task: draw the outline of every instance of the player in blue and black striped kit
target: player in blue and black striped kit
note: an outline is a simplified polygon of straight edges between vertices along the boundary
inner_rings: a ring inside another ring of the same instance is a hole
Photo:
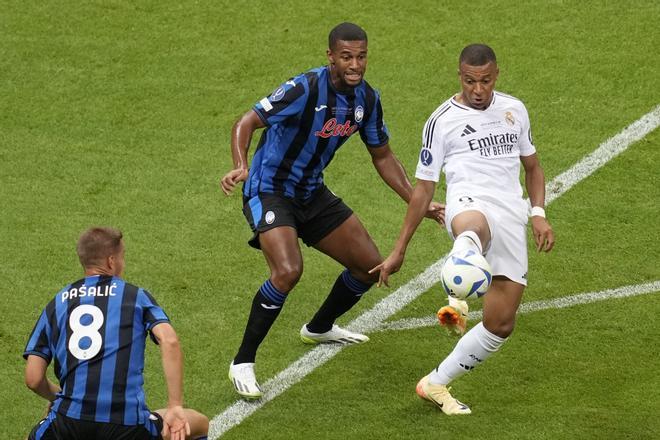
[[[166,314],[148,291],[126,282],[121,277],[124,267],[124,246],[121,232],[111,228],[92,228],[82,234],[77,246],[78,255],[85,272],[85,277],[63,288],[48,304],[40,316],[30,337],[23,355],[26,359],[26,385],[50,402],[48,414],[31,432],[29,439],[161,439],[161,431],[166,438],[179,439],[189,438],[205,439],[209,420],[202,414],[182,407],[182,355],[177,336]],[[152,412],[147,408],[143,386],[144,351],[147,332],[161,348],[164,372],[168,388],[168,408]],[[54,372],[60,383],[60,387],[46,379],[47,365],[54,359]]]
[[[237,392],[247,399],[259,398],[263,394],[254,374],[256,352],[279,313],[287,296],[301,277],[303,264],[298,238],[334,259],[346,268],[338,277],[329,295],[314,317],[300,329],[303,342],[315,344],[323,342],[354,343],[366,342],[368,337],[336,326],[334,321],[351,308],[378,278],[378,274],[368,274],[369,270],[382,260],[377,247],[353,211],[324,185],[323,172],[339,149],[353,133],[359,133],[380,176],[404,201],[409,202],[412,188],[403,168],[389,147],[389,134],[385,123],[379,94],[363,79],[367,63],[367,35],[358,25],[343,22],[330,32],[327,54],[329,65],[313,69],[286,81],[268,97],[262,99],[235,124],[232,133],[232,152],[234,168],[223,177],[221,184],[225,193],[230,194],[238,183],[243,181],[243,212],[254,233],[249,245],[262,250],[272,274],[255,294],[242,343],[230,367],[229,375]],[[249,168],[247,154],[253,132],[265,127]],[[426,216],[439,220],[445,214],[441,205],[432,203]]]

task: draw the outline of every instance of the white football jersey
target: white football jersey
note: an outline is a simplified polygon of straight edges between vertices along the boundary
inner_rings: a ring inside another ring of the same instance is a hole
[[[529,156],[536,152],[532,139],[528,114],[524,104],[514,97],[494,91],[491,105],[486,110],[477,110],[458,103],[453,97],[438,107],[425,124],[422,139],[422,147],[416,171],[416,178],[424,180],[439,181],[441,169],[444,169],[447,185],[447,200],[456,195],[468,194],[510,199],[522,197],[522,188],[520,184],[520,156]]]

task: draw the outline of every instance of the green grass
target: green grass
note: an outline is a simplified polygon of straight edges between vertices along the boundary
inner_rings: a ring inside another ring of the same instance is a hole
[[[235,401],[225,371],[240,341],[252,295],[268,275],[262,255],[245,245],[250,233],[240,210],[240,196],[224,198],[216,182],[231,166],[229,144],[232,121],[289,76],[324,63],[328,30],[347,19],[363,25],[370,37],[368,81],[381,91],[393,149],[411,175],[416,164],[423,123],[436,106],[457,90],[456,60],[462,46],[479,40],[491,44],[498,55],[501,74],[497,89],[522,98],[528,106],[539,154],[549,180],[660,103],[657,18],[660,8],[655,2],[535,1],[521,4],[501,0],[467,5],[463,2],[363,2],[358,5],[299,2],[88,2],[8,3],[0,17],[0,201],[0,280],[5,287],[0,307],[0,389],[2,393],[0,437],[22,438],[43,413],[44,403],[23,386],[22,349],[41,309],[59,288],[81,275],[73,247],[80,231],[93,224],[110,224],[124,230],[127,247],[127,279],[151,290],[170,315],[185,347],[187,404],[213,416]],[[413,396],[413,384],[452,348],[436,328],[380,333],[369,344],[347,350],[228,433],[227,438],[268,437],[290,438],[391,437],[428,438],[459,433],[465,438],[646,438],[658,436],[660,426],[651,415],[659,411],[658,381],[653,374],[653,342],[660,329],[652,313],[659,306],[657,294],[522,316],[510,342],[481,369],[455,383],[458,396],[474,406],[475,415],[459,420],[445,418]],[[660,280],[657,215],[660,137],[657,130],[547,208],[559,241],[551,255],[530,255],[530,284],[525,301]],[[357,212],[384,254],[391,249],[406,208],[380,181],[358,138],[346,143],[326,173],[326,182]],[[313,250],[304,249],[305,274],[259,352],[258,373],[264,382],[310,349],[297,341],[299,326],[317,309],[341,267]],[[451,244],[445,231],[425,221],[412,243],[405,265],[390,289],[372,290],[341,322],[354,318],[443,255]],[[157,347],[148,347],[146,389],[152,408],[166,404]],[[437,289],[424,294],[395,317],[429,315],[439,306]]]
[[[533,439],[576,438],[653,438],[660,433],[660,423],[649,417],[660,408],[660,381],[653,367],[658,325],[654,315],[660,296],[656,294],[520,315],[515,333],[499,353],[454,385],[455,396],[472,406],[473,414],[468,418],[446,418],[434,407],[419,401],[414,392],[416,381],[435,367],[452,348],[455,340],[446,336],[439,327],[377,333],[367,345],[349,348],[225,436],[237,439],[269,432],[269,438],[295,438],[312,432],[320,438],[379,438],[386,436],[426,439],[451,436],[468,439],[512,438]],[[534,276],[523,301],[531,301],[658,280],[658,250],[646,250],[641,259],[637,255],[660,230],[637,213],[650,200],[660,196],[651,176],[660,157],[655,147],[660,139],[656,132],[558,200],[552,211],[556,231],[561,231],[556,254],[531,255]],[[428,291],[395,318],[430,315],[440,306],[440,287]],[[633,181],[620,178],[634,164],[639,177]],[[580,204],[591,198],[590,206],[579,215],[590,221],[576,219]],[[301,414],[314,425],[301,432]],[[618,212],[598,217],[614,204]],[[605,186],[610,196],[594,197]],[[610,217],[626,218],[626,228]],[[608,240],[586,239],[600,234]],[[645,231],[636,237],[635,230]]]
[[[224,437],[230,439],[251,438],[265,432],[273,439],[300,438],[356,438],[375,439],[384,437],[430,439],[449,437],[465,439],[513,438],[528,439],[587,438],[653,438],[660,430],[660,424],[648,418],[660,408],[659,381],[653,367],[654,360],[648,353],[649,346],[653,344],[652,329],[636,321],[620,319],[621,308],[645,321],[653,321],[654,308],[660,305],[660,296],[652,296],[579,306],[572,309],[538,312],[520,317],[517,334],[486,364],[455,383],[454,393],[473,407],[471,417],[443,417],[434,406],[419,399],[414,392],[416,381],[427,373],[452,347],[453,341],[434,328],[376,334],[368,344],[378,345],[378,349],[349,348],[275,401],[269,404]]]

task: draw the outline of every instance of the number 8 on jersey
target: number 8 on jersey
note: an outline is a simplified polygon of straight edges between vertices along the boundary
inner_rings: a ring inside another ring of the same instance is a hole
[[[72,310],[69,320],[69,326],[72,332],[68,345],[69,352],[75,357],[80,360],[87,360],[92,358],[98,354],[102,346],[102,337],[99,331],[103,324],[104,318],[102,311],[96,306],[88,304],[78,306]]]

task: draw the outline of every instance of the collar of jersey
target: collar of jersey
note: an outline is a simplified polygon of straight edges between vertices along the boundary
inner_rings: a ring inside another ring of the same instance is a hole
[[[464,105],[458,102],[455,98],[456,95],[452,96],[451,101],[453,104],[460,108],[465,110],[480,111],[486,111],[490,109],[493,105],[495,102],[496,98],[496,94],[494,90],[493,90],[492,94],[492,98],[490,103],[488,107],[482,110],[477,109],[467,106]]]

